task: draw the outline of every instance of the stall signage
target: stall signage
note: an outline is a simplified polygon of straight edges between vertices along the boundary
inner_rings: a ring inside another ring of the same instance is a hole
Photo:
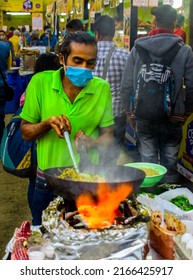
[[[23,0],[25,1],[17,0],[12,1],[10,0],[3,0],[1,1],[0,2],[0,10],[15,12],[43,12],[43,0],[31,0],[33,1]]]
[[[46,6],[46,12],[47,14],[51,14],[53,12],[54,4],[55,3],[52,3]]]
[[[63,0],[57,0],[56,5],[56,14],[59,15],[62,13],[65,13],[67,10],[67,3]]]
[[[179,172],[180,173],[186,177],[191,181],[193,182],[193,114],[191,114],[186,121],[183,127],[183,135],[181,143],[177,160],[177,168]]]
[[[33,13],[32,20],[32,29],[35,30],[42,30],[43,28],[43,18],[42,13]]]
[[[173,5],[173,2],[175,1],[171,0],[163,0],[163,5]]]
[[[140,7],[157,7],[158,5],[158,0],[133,0],[133,6]],[[171,2],[170,0],[166,0],[164,1]]]
[[[152,7],[158,7],[158,0],[149,0],[149,6]]]

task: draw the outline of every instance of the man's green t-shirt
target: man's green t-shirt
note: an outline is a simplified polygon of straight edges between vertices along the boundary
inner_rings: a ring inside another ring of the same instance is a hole
[[[70,136],[77,163],[79,162],[79,156],[74,147],[74,137],[77,131],[82,130],[88,135],[95,139],[99,136],[99,128],[107,127],[113,125],[114,123],[112,108],[112,100],[109,83],[99,78],[95,77],[84,87],[76,98],[72,104],[66,94],[64,93],[60,76],[60,69],[56,71],[44,71],[33,76],[26,90],[26,98],[23,109],[21,113],[21,117],[31,123],[38,123],[49,118],[49,117],[63,115],[67,116],[71,124],[72,130]],[[73,166],[65,139],[59,138],[54,130],[52,129],[43,136],[37,140],[37,151],[38,167],[42,170],[49,168],[68,166]],[[96,151],[91,151],[90,158],[93,163],[97,163],[98,157]]]

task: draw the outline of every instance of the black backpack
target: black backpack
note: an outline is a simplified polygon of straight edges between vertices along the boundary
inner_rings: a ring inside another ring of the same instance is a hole
[[[10,120],[7,126],[5,127],[1,143],[1,159],[4,170],[9,173],[18,177],[25,178],[33,176],[36,174],[37,163],[36,148],[36,141],[25,141],[22,137],[20,126],[22,120],[20,116],[21,110],[22,112],[22,107],[20,107],[13,116]]]
[[[176,44],[166,53],[164,57],[160,62],[152,61],[152,60],[147,50],[137,44],[136,48],[138,53],[143,64],[139,71],[137,78],[137,84],[136,89],[132,98],[132,110],[134,114],[138,119],[142,119],[154,121],[162,120],[172,115],[175,105],[176,100],[175,95],[175,85],[174,74],[170,66],[170,65],[182,45]]]

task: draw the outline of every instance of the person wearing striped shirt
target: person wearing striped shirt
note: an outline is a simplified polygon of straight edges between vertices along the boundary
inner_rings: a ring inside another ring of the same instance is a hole
[[[110,156],[112,164],[116,164],[120,154],[121,148],[123,145],[125,139],[126,125],[126,114],[122,104],[120,93],[120,85],[123,73],[128,56],[129,52],[123,49],[116,47],[113,40],[115,33],[115,19],[107,15],[103,15],[105,16],[101,16],[95,21],[94,26],[95,37],[97,41],[98,52],[96,64],[93,73],[96,76],[104,79],[109,82],[111,90],[112,95],[112,99],[114,119],[114,133],[115,145],[113,145],[112,150],[108,152],[108,157]],[[107,160],[106,156],[103,157]],[[106,69],[106,74],[104,73]],[[109,64],[108,61],[108,57],[109,59]]]

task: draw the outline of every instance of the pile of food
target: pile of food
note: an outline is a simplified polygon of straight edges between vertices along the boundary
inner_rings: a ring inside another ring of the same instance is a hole
[[[168,259],[173,259],[174,255],[174,241],[173,237],[176,235],[181,235],[185,233],[186,231],[186,227],[179,219],[172,215],[168,213],[164,213],[164,221],[162,225],[162,215],[160,211],[153,211],[152,214],[150,224],[150,231],[149,235],[150,241],[150,245],[159,253],[165,258]]]
[[[144,171],[147,177],[148,176],[155,176],[159,175],[159,171],[152,168],[142,167],[140,167],[140,170]]]
[[[58,178],[62,179],[66,179],[75,181],[92,182],[106,182],[106,179],[103,177],[97,174],[90,175],[89,172],[86,171],[82,173],[78,173],[72,168],[67,168],[61,171],[61,175],[58,176]]]
[[[182,210],[184,211],[188,211],[193,210],[193,205],[191,204],[190,203],[188,198],[181,195],[179,196],[178,196],[174,198],[173,198],[169,201],[178,207]]]
[[[40,51],[36,49],[28,48],[23,48],[19,50],[19,54],[22,55],[27,55],[25,54],[30,55],[36,54],[39,55],[40,53]]]
[[[149,236],[150,240],[150,244],[160,255],[166,259],[190,259],[191,254],[183,251],[186,251],[185,247],[180,243],[183,239],[184,234],[190,234],[192,237],[193,231],[193,193],[189,189],[185,188],[177,188],[168,190],[159,195],[144,192],[139,194],[137,198],[138,202],[146,206],[151,212],[150,231]]]

